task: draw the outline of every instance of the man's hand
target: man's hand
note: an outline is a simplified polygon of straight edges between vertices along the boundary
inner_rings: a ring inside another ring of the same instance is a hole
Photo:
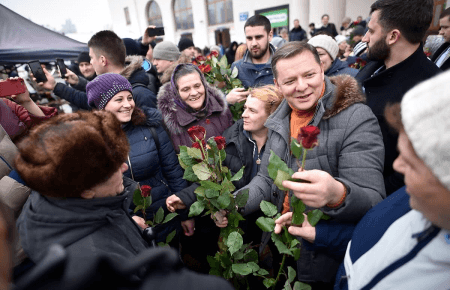
[[[137,216],[133,216],[132,218],[141,229],[144,229],[148,227],[148,226],[145,222],[145,220],[141,217]]]
[[[77,75],[68,69],[65,70],[67,70],[65,80],[71,85],[75,86],[79,83],[79,79]]]
[[[185,209],[186,207],[186,206],[180,198],[174,194],[173,194],[166,199],[166,203],[167,209],[171,212],[175,212],[175,210],[181,209]]]
[[[181,223],[184,233],[187,236],[192,236],[194,234],[195,228],[195,220],[193,219],[188,219],[190,220],[182,221]]]
[[[141,43],[144,45],[149,45],[150,43],[151,42],[155,40],[156,38],[156,36],[151,36],[153,37],[148,36],[147,32],[146,34],[147,28],[151,28],[153,29],[157,27],[153,25],[151,25],[147,27],[144,32],[142,38]]]
[[[316,208],[321,208],[328,204],[335,204],[339,202],[344,194],[345,188],[343,184],[335,179],[327,172],[319,170],[311,170],[307,171],[300,171],[293,174],[292,177],[309,181],[312,183],[303,183],[291,181],[283,181],[282,185],[287,188],[293,191],[294,195],[305,203],[305,205]]]
[[[289,212],[279,217],[275,222],[275,228],[274,232],[277,234],[281,233],[283,226],[287,227],[289,233],[295,236],[298,236],[306,240],[311,243],[314,243],[316,234],[316,229],[309,223],[305,214],[304,213],[305,218],[303,223],[301,227],[297,226],[291,226],[292,216],[293,212]]]
[[[226,97],[227,103],[232,105],[238,102],[240,102],[246,99],[249,94],[249,91],[248,91],[243,88],[234,88],[234,89],[230,91],[228,95]]]
[[[224,210],[220,210],[220,211],[215,213],[213,217],[211,214],[211,218],[215,221],[217,227],[222,228],[226,227],[228,225],[228,221],[226,217],[226,211]]]
[[[53,91],[56,85],[56,82],[53,76],[46,70],[45,66],[42,66],[42,68],[47,79],[47,82],[41,82],[37,84],[38,86],[47,90]],[[36,81],[36,78],[30,73],[33,78],[34,81]]]

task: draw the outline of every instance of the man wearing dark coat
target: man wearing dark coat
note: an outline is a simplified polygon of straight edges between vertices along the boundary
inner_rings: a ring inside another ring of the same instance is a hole
[[[362,85],[367,97],[367,104],[377,117],[381,128],[386,152],[384,170],[383,171],[387,196],[404,185],[403,176],[398,173],[394,172],[392,165],[398,155],[397,148],[397,142],[398,136],[390,130],[384,117],[384,111],[387,104],[400,102],[406,92],[417,84],[439,73],[439,68],[425,56],[421,43],[433,17],[433,0],[414,0],[406,6],[402,0],[377,0],[371,7],[371,19],[368,25],[369,29],[362,41],[367,43],[368,47],[367,57],[372,61],[359,72],[356,78]]]
[[[446,8],[440,16],[440,27],[439,34],[442,35],[445,41],[438,49],[433,55],[431,59],[441,70],[446,70],[450,68],[450,8]]]

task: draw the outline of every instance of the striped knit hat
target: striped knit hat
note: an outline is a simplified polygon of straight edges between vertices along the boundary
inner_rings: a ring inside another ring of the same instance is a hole
[[[88,101],[89,106],[96,108],[100,110],[104,109],[107,103],[118,93],[122,91],[128,91],[132,94],[132,87],[126,78],[118,74],[112,73],[107,73],[96,77],[96,78],[87,84],[86,90]]]

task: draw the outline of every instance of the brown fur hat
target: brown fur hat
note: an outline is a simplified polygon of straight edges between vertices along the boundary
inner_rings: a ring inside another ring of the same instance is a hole
[[[122,163],[126,160],[129,149],[128,141],[119,121],[112,113],[105,111],[97,111],[93,112],[79,112],[57,116],[34,128],[26,138],[18,144],[19,153],[15,161],[16,168],[20,175],[29,187],[44,195],[54,197],[80,197],[81,193],[105,181],[117,171]]]

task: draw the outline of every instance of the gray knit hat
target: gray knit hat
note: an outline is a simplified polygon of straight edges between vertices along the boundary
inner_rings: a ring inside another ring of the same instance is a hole
[[[158,59],[172,61],[177,61],[179,58],[181,54],[177,46],[176,45],[169,41],[164,41],[159,43],[154,47],[153,52],[153,57],[154,59]]]
[[[118,93],[122,91],[128,91],[132,93],[132,86],[126,78],[121,75],[113,73],[107,73],[96,77],[96,78],[87,84],[86,88],[86,92],[89,106],[96,108],[100,110],[104,109],[107,103]]]
[[[450,191],[450,117],[450,81],[450,70],[421,83],[406,93],[402,100],[401,107],[402,122],[406,133],[416,153],[419,157],[446,188]]]
[[[331,37],[327,35],[319,35],[312,37],[308,42],[308,43],[317,48],[319,47],[327,51],[330,56],[332,59],[334,61],[339,51],[339,48],[337,42]]]

